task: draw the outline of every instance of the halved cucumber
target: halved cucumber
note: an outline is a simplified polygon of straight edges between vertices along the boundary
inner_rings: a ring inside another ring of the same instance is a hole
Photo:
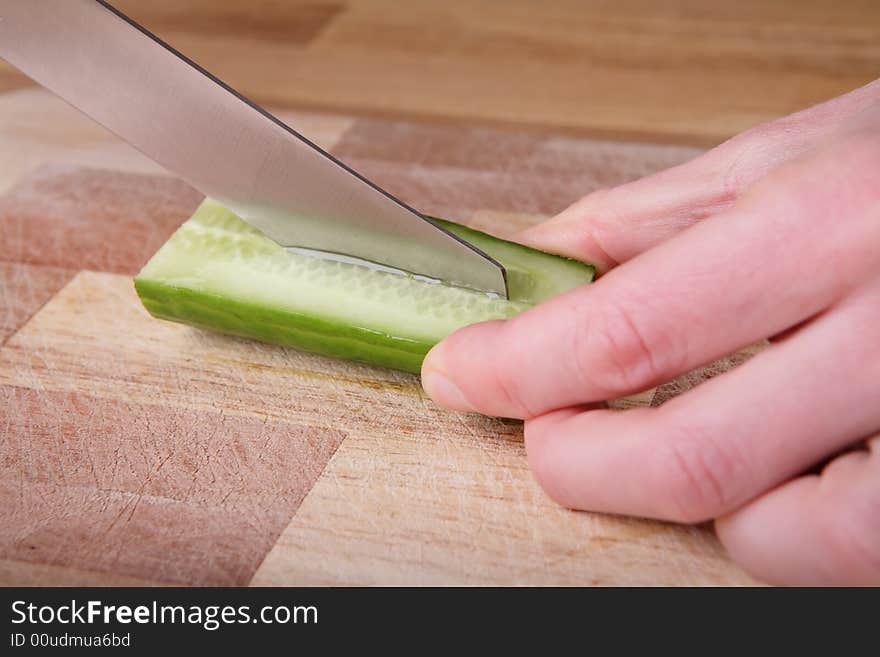
[[[437,222],[487,253],[507,267],[510,300],[495,298],[485,293],[286,250],[216,202],[207,198],[188,221],[163,245],[135,278],[135,288],[145,308],[155,317],[342,358],[418,373],[425,354],[437,342],[463,325],[493,319],[508,318],[533,305],[593,279],[594,269],[589,265],[547,254],[446,221]]]

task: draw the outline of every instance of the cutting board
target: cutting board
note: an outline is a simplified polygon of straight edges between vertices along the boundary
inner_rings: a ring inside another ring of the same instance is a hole
[[[521,423],[441,410],[424,395],[417,377],[224,336],[151,319],[133,294],[132,275],[197,205],[201,196],[42,91],[30,89],[0,96],[0,444],[0,583],[89,585],[536,584],[752,584],[752,580],[729,561],[708,526],[684,526],[562,509],[542,493],[526,468]],[[542,219],[594,188],[620,183],[694,157],[696,149],[598,141],[543,132],[457,126],[299,112],[282,114],[283,119],[386,188],[426,212],[455,219],[503,236]],[[618,407],[656,404],[749,356],[742,354],[640,395],[615,402]]]

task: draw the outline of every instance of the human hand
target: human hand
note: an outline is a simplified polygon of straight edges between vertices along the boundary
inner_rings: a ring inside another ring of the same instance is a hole
[[[424,388],[435,401],[449,408],[524,419],[528,461],[538,481],[555,500],[568,507],[693,523],[714,519],[718,535],[734,559],[760,579],[785,584],[880,584],[880,80],[844,96],[747,132],[688,163],[621,187],[592,193],[550,221],[521,234],[521,242],[594,263],[605,273],[595,284],[568,292],[512,319],[473,325],[454,333],[430,352],[421,371]],[[742,366],[710,380],[657,408],[611,412],[596,403],[646,389],[768,337],[771,345]],[[832,456],[820,474],[802,474]]]

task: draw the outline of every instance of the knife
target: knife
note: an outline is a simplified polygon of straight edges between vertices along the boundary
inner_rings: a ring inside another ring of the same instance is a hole
[[[372,183],[168,45],[103,0],[0,0],[0,56],[5,60],[206,195],[217,200],[284,247],[314,251],[320,255],[349,257],[368,265],[418,275],[507,297],[506,273],[502,265],[472,245],[454,235]]]

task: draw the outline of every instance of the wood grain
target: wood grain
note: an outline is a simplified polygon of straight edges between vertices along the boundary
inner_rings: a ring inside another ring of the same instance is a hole
[[[148,581],[200,584],[245,584],[342,438],[341,432],[258,417],[240,418],[213,407],[194,409],[167,404],[159,408],[125,399],[125,388],[98,385],[98,373],[62,390],[51,390],[52,381],[40,381],[39,374],[71,370],[74,377],[83,375],[73,364],[97,360],[105,365],[105,374],[120,379],[138,379],[138,369],[149,370],[157,355],[144,350],[139,365],[132,350],[113,350],[106,340],[112,333],[124,342],[126,318],[118,297],[108,296],[99,274],[80,275],[20,332],[2,353],[13,361],[25,343],[29,356],[48,359],[42,370],[13,364],[13,380],[26,385],[0,387],[0,426],[4,427],[0,461],[3,465],[0,493],[3,531],[0,553],[3,557],[137,577]],[[116,279],[136,308],[129,278]],[[188,405],[185,387],[176,389],[175,401]],[[157,370],[155,375],[175,381],[174,370]],[[141,311],[139,319],[144,324],[153,323]],[[110,393],[109,398],[94,397],[93,392]],[[46,327],[65,335],[58,340]]]
[[[16,331],[74,275],[75,271],[51,267],[40,267],[14,262],[0,262],[0,346],[12,334]]]
[[[725,585],[754,583],[727,559],[710,529],[568,511],[554,504],[542,493],[526,468],[520,423],[501,424],[485,418],[447,413],[438,424],[427,430],[373,431],[348,437],[253,579],[253,585],[663,585]]]
[[[540,3],[533,0],[421,0],[403,3],[396,0],[228,0],[219,3],[206,0],[116,0],[115,4],[249,97],[272,106],[449,121],[503,123],[653,141],[713,144],[751,126],[861,86],[880,74],[880,4],[872,0],[805,0],[794,4],[780,0],[677,0],[668,3],[649,0],[560,0]],[[0,90],[15,88],[29,82],[6,67],[0,68]]]
[[[66,260],[55,247],[42,252],[20,236],[5,245],[0,301],[14,299],[18,307],[0,308],[10,318],[0,359],[0,583],[169,584],[440,583],[741,584],[753,582],[729,562],[709,529],[566,511],[553,504],[534,484],[525,464],[520,423],[443,411],[424,396],[417,377],[212,334],[150,318],[135,298],[130,275],[146,252],[141,243],[177,224],[197,199],[189,188],[167,177],[133,172],[150,169],[132,152],[42,92],[25,89],[0,98],[0,145],[14,143],[31,171],[0,198],[0,213],[19,233],[39,224],[63,239],[81,225],[93,234]],[[419,207],[448,211],[475,225],[502,234],[540,220],[573,196],[675,164],[699,152],[689,148],[604,142],[553,133],[482,127],[458,130],[448,126],[297,112],[284,118],[302,124],[336,154],[365,168]],[[660,402],[659,390],[616,401],[618,408]],[[27,106],[32,117],[52,117],[51,137],[20,112]],[[142,231],[134,244],[126,244],[125,222]],[[720,367],[678,382],[682,390]],[[19,167],[6,148],[0,148],[0,160]],[[110,258],[107,244],[118,244],[118,253]],[[96,170],[94,163],[126,170]]]
[[[42,563],[36,563],[6,559],[0,559],[0,583],[4,586],[45,586],[49,583],[54,586],[65,587],[76,587],[91,586],[108,587],[112,586],[127,587],[140,587],[166,585],[173,586],[173,582],[158,582],[104,572],[100,572]]]
[[[168,177],[150,177],[63,165],[51,165],[39,169],[0,199],[0,232],[5,236],[0,245],[0,259],[32,264],[77,269],[88,269],[135,274],[184,220],[190,216],[204,196],[178,180]]]

